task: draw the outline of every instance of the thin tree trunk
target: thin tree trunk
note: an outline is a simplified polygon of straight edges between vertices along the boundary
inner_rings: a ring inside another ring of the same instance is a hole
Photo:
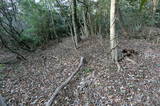
[[[77,48],[78,45],[78,40],[77,36],[78,38],[77,31],[76,18],[76,0],[72,0],[72,21],[74,33],[75,38],[74,36],[75,40],[75,44]]]
[[[53,31],[56,38],[57,39],[59,39],[55,28],[56,25],[55,24],[52,11],[50,11],[51,15],[51,18],[53,26]],[[54,10],[53,5],[52,7],[51,1],[48,0],[49,5],[48,3],[50,9],[53,10]]]
[[[155,17],[155,15],[157,7],[159,0],[152,0],[152,5],[153,7],[151,20],[154,21]],[[151,26],[149,33],[149,35],[148,39],[152,38],[151,37],[152,32],[152,28],[154,25],[154,23],[152,23]]]
[[[74,32],[71,25],[69,24],[70,33],[72,37],[73,45],[74,43],[74,47],[76,50],[76,45],[74,37],[74,33],[73,35]]]
[[[121,28],[124,35],[124,36],[128,37],[129,35],[127,28],[125,26],[124,22],[121,11],[119,6],[117,4],[117,14],[119,23]]]
[[[74,32],[74,37],[75,35],[74,39],[75,38],[76,47],[78,47],[78,42],[81,40],[79,34],[78,36],[78,32],[77,28],[78,30],[78,25],[77,12],[77,1],[76,0],[72,0],[72,21]]]
[[[52,11],[54,10],[53,5],[52,7],[52,2],[48,0],[44,0],[44,2],[46,6],[49,10],[49,11],[51,18],[51,22],[53,26],[53,32],[56,38],[57,40],[58,38],[58,37],[55,27],[56,26],[54,20]],[[53,39],[53,36],[51,34],[50,38]]]
[[[88,37],[89,35],[87,24],[87,19],[86,21],[87,15],[86,16],[87,12],[85,6],[84,7],[83,12],[83,16],[84,28],[85,35]],[[85,2],[85,0],[82,1]]]
[[[94,36],[94,31],[92,22],[91,18],[91,14],[89,12],[88,15],[88,19],[89,23],[90,31],[91,36]]]
[[[84,28],[84,32],[87,37],[89,36],[87,24],[86,20],[85,11],[84,9],[83,11],[83,16]]]
[[[117,38],[115,34],[115,21],[116,11],[115,13],[116,9],[116,0],[111,0],[110,15],[110,44],[111,52],[112,60],[116,62],[117,62],[118,58],[117,47]]]

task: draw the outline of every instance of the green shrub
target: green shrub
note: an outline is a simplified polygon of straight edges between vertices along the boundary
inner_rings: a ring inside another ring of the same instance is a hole
[[[83,68],[83,72],[88,74],[89,73],[93,71],[93,70],[89,68],[85,68],[84,70]]]
[[[38,36],[28,34],[24,34],[20,37],[21,41],[25,42],[25,43],[30,45],[32,49],[34,49],[41,44],[41,38]]]

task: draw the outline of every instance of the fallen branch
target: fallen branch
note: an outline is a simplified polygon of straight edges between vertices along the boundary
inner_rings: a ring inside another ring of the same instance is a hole
[[[127,57],[126,56],[126,60],[131,62],[133,64],[137,64],[135,61]]]
[[[80,62],[80,63],[77,68],[75,72],[73,73],[72,74],[70,77],[57,88],[56,89],[52,96],[51,97],[45,104],[45,106],[50,106],[54,103],[53,102],[61,89],[65,87],[70,81],[77,73],[79,71],[83,64],[84,58],[85,57],[81,57]]]

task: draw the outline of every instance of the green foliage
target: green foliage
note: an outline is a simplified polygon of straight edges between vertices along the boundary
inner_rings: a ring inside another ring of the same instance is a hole
[[[17,31],[21,32],[20,28],[21,29],[24,29],[21,35],[14,34],[14,36],[18,37],[18,41],[20,38],[20,42],[24,42],[30,46],[30,47],[35,48],[40,45],[48,42],[48,40],[51,40],[63,37],[67,35],[70,33],[69,24],[72,25],[71,20],[71,14],[70,1],[58,0],[40,0],[40,2],[36,3],[35,0],[19,0],[15,3],[18,9],[16,15],[13,15],[13,11],[12,9],[7,13],[12,13],[11,16],[14,18],[18,19],[18,24],[14,19],[13,24],[17,30]],[[155,13],[154,18],[152,16],[152,9],[151,11],[152,6],[150,2],[147,0],[119,0],[117,5],[120,9],[122,14],[123,20],[125,20],[124,25],[128,30],[129,28],[129,33],[132,32],[136,32],[140,31],[143,26],[149,26],[153,25],[160,26],[160,13],[159,4],[157,10]],[[95,1],[91,0],[78,0],[77,11],[78,21],[80,25],[77,27],[81,26],[80,27],[84,25],[82,13],[84,12],[86,16],[86,22],[89,32],[90,34],[91,32],[91,25],[93,28],[93,32],[97,33],[101,32],[102,35],[106,35],[109,33],[110,5],[110,0],[99,0]],[[6,7],[12,5],[4,0],[4,4],[0,3],[0,6]],[[123,32],[121,30],[120,23],[118,23],[117,28],[119,32]],[[5,23],[6,18],[5,20],[0,14],[0,22],[2,19]],[[0,34],[4,36],[4,29],[3,32],[0,28]],[[90,21],[88,15],[89,14],[91,18],[91,20]],[[10,43],[11,40],[6,41]]]
[[[153,17],[153,13],[152,8],[151,2],[150,2],[146,0],[140,0],[142,1],[134,0],[126,0],[128,1],[123,0],[119,2],[119,4],[122,14],[123,18],[125,21],[125,23],[124,23],[126,27],[131,35],[135,35],[139,33],[144,26],[153,26],[157,24],[158,25],[160,16],[158,12],[157,11]],[[120,28],[119,30],[121,30]]]
[[[34,49],[41,44],[41,38],[38,36],[34,36],[30,34],[26,35],[28,34],[22,34],[22,37],[21,35],[20,40],[26,42],[24,43],[29,44],[32,48],[33,49]]]
[[[5,66],[4,64],[0,64],[0,70],[2,70],[6,67]]]
[[[20,2],[20,8],[22,12],[21,16],[20,16],[23,21],[25,22],[24,25],[25,30],[24,31],[21,37],[22,37],[21,40],[22,40],[30,44],[31,44],[32,47],[35,47],[44,43],[48,42],[48,40],[52,40],[57,38],[58,37],[62,37],[66,35],[67,32],[68,34],[68,24],[65,23],[65,18],[60,15],[55,9],[56,8],[51,8],[49,4],[46,2],[47,3],[39,2],[41,3],[36,3],[33,1],[23,0],[21,1]]]
[[[3,72],[4,68],[5,70],[5,65],[4,64],[0,64],[0,81],[4,79],[5,75]],[[1,86],[1,81],[0,84]]]
[[[83,68],[83,72],[87,74],[93,71],[93,70],[89,68],[85,68],[84,70]]]
[[[146,2],[147,3],[148,0],[141,0],[140,7],[140,9],[141,11],[144,6]]]

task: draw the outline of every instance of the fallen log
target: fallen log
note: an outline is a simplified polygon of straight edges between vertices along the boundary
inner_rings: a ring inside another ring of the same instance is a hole
[[[73,72],[71,76],[68,78],[67,79],[67,80],[62,83],[59,87],[57,87],[53,94],[50,98],[45,104],[45,106],[51,106],[53,103],[56,97],[62,88],[64,88],[77,73],[78,73],[82,66],[83,65],[84,57],[81,57],[80,62],[75,72]]]
[[[11,55],[7,55],[3,57],[0,57],[0,64],[12,64],[18,62],[17,55],[13,54]]]

